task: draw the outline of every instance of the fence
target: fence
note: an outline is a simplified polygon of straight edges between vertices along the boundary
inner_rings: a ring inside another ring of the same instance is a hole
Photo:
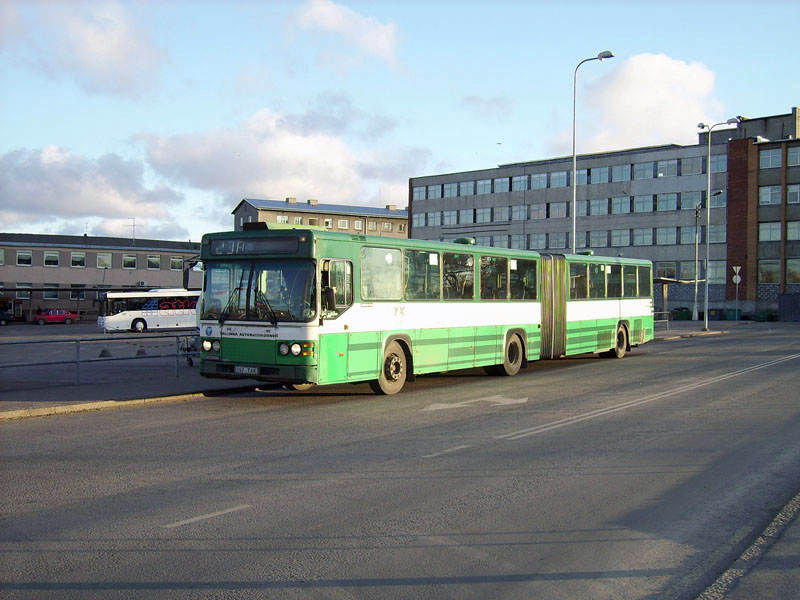
[[[669,322],[671,318],[671,313],[668,311],[664,311],[662,312],[654,312],[654,326],[657,325],[663,324],[665,329],[669,331]]]
[[[0,369],[75,364],[75,385],[81,384],[81,365],[103,362],[175,357],[175,377],[179,377],[179,366],[182,359],[189,365],[193,365],[192,356],[200,355],[195,334],[148,334],[145,338],[140,334],[135,336],[94,337],[62,340],[58,339],[12,341],[0,341],[0,348],[8,346],[40,346],[47,345],[46,350],[48,354],[64,354],[63,347],[74,346],[74,356],[48,360],[39,360],[10,363],[0,362]],[[131,346],[138,346],[135,356],[113,356],[109,348],[109,344],[118,349],[125,347],[117,342],[127,342],[127,340],[136,340]],[[155,339],[163,339],[174,340],[154,348],[172,348],[168,353],[150,354],[144,350],[145,343]],[[87,346],[102,347],[96,357],[89,357],[86,350]],[[58,346],[62,348],[51,353],[50,350]],[[19,356],[21,351],[14,354]]]

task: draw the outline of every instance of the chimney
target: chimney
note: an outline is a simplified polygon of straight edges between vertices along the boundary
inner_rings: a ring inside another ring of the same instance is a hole
[[[318,200],[314,199],[308,199],[307,202],[309,205],[316,206],[318,205]]]
[[[296,204],[297,202],[296,198],[294,197],[287,197],[286,199],[286,203],[291,204]]]
[[[390,211],[396,211],[397,209],[396,205],[392,204],[388,204],[390,205],[385,205],[385,208]]]

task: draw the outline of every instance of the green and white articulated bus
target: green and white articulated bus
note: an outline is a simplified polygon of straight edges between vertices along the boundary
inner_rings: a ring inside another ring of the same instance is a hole
[[[367,381],[378,394],[394,394],[420,374],[483,366],[490,373],[514,375],[531,361],[593,352],[620,358],[632,347],[653,339],[652,265],[649,261],[584,255],[551,254],[471,245],[468,238],[462,244],[344,234],[313,228],[279,228],[256,222],[244,230],[207,234],[202,239],[201,258],[205,271],[199,323],[202,350],[201,375],[212,378],[251,379],[283,383],[287,388],[304,389],[316,385]]]

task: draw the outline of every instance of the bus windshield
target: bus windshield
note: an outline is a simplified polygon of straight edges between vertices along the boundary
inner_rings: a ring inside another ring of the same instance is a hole
[[[212,319],[221,321],[260,321],[273,323],[282,322],[308,322],[316,316],[315,267],[314,262],[279,259],[265,259],[218,262],[209,261],[206,265],[206,279],[203,295],[203,308],[201,319]]]

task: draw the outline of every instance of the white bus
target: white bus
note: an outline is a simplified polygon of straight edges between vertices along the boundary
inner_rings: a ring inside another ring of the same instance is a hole
[[[147,291],[109,292],[101,299],[97,324],[102,331],[123,331],[128,330],[139,333],[149,330],[184,329],[195,329],[197,325],[196,318],[196,306],[201,292],[177,288],[173,289],[155,289]]]

